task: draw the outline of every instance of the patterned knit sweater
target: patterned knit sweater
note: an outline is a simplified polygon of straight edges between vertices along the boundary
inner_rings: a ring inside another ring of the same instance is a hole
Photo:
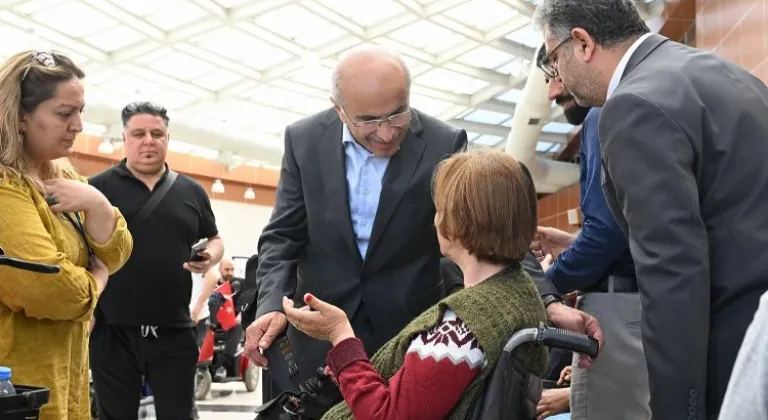
[[[373,420],[440,419],[463,420],[482,387],[484,380],[491,372],[508,338],[517,330],[536,326],[547,318],[539,295],[531,279],[517,266],[503,271],[473,287],[465,289],[447,297],[419,316],[368,360],[361,342],[355,338],[342,341],[329,352],[326,362],[338,381],[345,401],[333,407],[322,420]],[[526,347],[519,350],[518,355],[522,365],[534,372],[545,370],[547,357],[545,348]]]

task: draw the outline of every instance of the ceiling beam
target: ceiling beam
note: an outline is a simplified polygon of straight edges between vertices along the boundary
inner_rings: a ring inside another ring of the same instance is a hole
[[[35,34],[62,47],[84,56],[89,59],[100,61],[105,61],[109,58],[105,52],[86,43],[68,36],[54,29],[38,23],[9,10],[0,10],[0,20],[11,26],[16,28],[21,31],[28,32],[33,28]]]
[[[476,133],[503,137],[505,142],[510,132],[510,128],[505,126],[475,122],[462,119],[450,119],[452,120],[445,121],[452,126]],[[568,139],[567,135],[563,134],[547,132],[542,132],[539,137],[539,141],[555,143],[566,143]]]
[[[534,15],[536,7],[531,2],[523,0],[501,0],[502,3],[507,5],[522,15],[530,18]]]
[[[506,53],[529,60],[533,59],[536,52],[536,49],[521,43],[510,40],[506,38],[500,38],[489,42],[488,45]]]

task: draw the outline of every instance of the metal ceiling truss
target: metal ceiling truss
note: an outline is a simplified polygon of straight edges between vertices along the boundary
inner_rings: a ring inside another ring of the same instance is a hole
[[[294,91],[321,100],[328,100],[329,91],[284,77],[305,67],[308,49],[293,40],[260,27],[253,18],[290,5],[298,5],[347,32],[312,50],[320,64],[332,64],[339,53],[361,43],[382,43],[396,49],[418,65],[411,68],[413,80],[435,69],[442,69],[485,82],[487,86],[471,94],[455,93],[413,82],[412,93],[452,104],[436,117],[475,133],[506,137],[510,129],[502,125],[484,124],[456,118],[470,108],[512,115],[515,104],[495,98],[509,90],[523,88],[529,64],[523,65],[522,75],[508,75],[495,70],[468,65],[456,59],[482,46],[494,48],[519,60],[532,60],[535,50],[527,45],[509,40],[505,36],[529,25],[534,9],[530,2],[522,0],[498,0],[518,12],[518,16],[486,31],[479,30],[449,17],[442,13],[468,2],[468,0],[438,0],[425,5],[415,0],[397,0],[404,12],[371,26],[363,26],[349,19],[320,0],[256,0],[226,9],[214,0],[188,0],[207,12],[204,17],[168,30],[158,27],[137,14],[130,2],[110,0],[78,0],[141,34],[145,38],[111,52],[107,52],[16,12],[11,9],[29,0],[0,0],[0,21],[25,32],[34,27],[37,35],[86,58],[83,66],[91,75],[114,67],[126,74],[155,82],[167,88],[193,96],[198,99],[174,111],[187,112],[219,102],[248,101],[248,93],[261,86],[269,85]],[[232,28],[260,39],[294,57],[263,70],[191,43],[193,38],[221,28]],[[164,73],[139,64],[135,60],[153,55],[164,55],[166,51],[179,52],[216,67],[228,70],[241,78],[216,90],[206,89],[168,73]],[[393,40],[385,35],[421,21],[425,21],[466,38],[464,42],[440,54],[432,54]],[[245,147],[244,142],[225,138],[212,142],[208,136],[204,146],[214,145],[250,158],[263,159],[265,147]],[[120,119],[118,113],[110,116],[94,112],[95,123],[111,127]],[[565,135],[543,133],[542,141],[562,143],[566,141]],[[276,149],[282,148],[281,133],[269,133],[273,138],[258,142],[273,142]],[[201,143],[201,135],[181,140],[192,143]],[[282,153],[267,153],[271,164]],[[266,104],[271,108],[296,113],[296,111]],[[562,116],[553,110],[552,121]]]

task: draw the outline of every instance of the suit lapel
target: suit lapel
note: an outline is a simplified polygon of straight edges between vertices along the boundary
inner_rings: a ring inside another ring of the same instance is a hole
[[[329,208],[334,209],[339,209],[339,211],[332,211],[332,217],[339,227],[340,233],[354,255],[361,257],[357,246],[351,220],[346,175],[344,147],[342,141],[342,124],[334,112],[330,118],[325,129],[319,154],[320,163],[323,169],[322,175]]]
[[[371,256],[394,212],[408,187],[421,159],[425,146],[425,142],[420,136],[422,129],[416,110],[413,115],[410,129],[399,150],[391,159],[386,170],[383,180],[382,188],[366,257],[366,260]]]

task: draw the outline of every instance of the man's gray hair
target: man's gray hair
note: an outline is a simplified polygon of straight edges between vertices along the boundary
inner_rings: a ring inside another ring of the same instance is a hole
[[[390,55],[397,60],[402,67],[406,78],[406,88],[409,93],[410,91],[412,78],[408,67],[400,54],[378,46],[368,44],[364,44],[349,51],[340,57],[337,64],[332,72],[331,89],[332,96],[338,105],[344,105],[343,98],[341,92],[341,86],[343,82],[343,78],[338,65],[349,55],[357,53],[379,51],[386,53]]]
[[[534,18],[535,25],[541,29],[547,28],[550,37],[557,43],[571,37],[571,31],[575,28],[583,29],[592,36],[597,44],[605,48],[609,48],[651,31],[641,17],[634,0],[542,0],[538,6]]]

